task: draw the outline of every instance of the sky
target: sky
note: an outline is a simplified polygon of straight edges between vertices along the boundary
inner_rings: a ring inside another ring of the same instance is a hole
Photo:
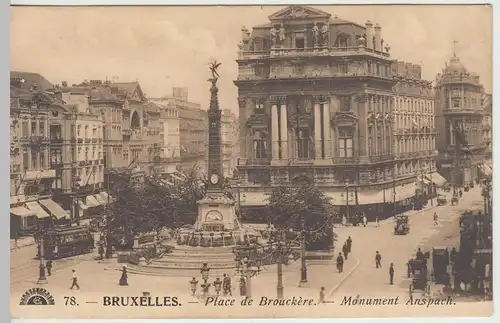
[[[209,104],[209,74],[208,63],[214,58],[222,63],[219,72],[219,100],[221,108],[230,109],[238,113],[237,89],[233,82],[237,77],[238,67],[236,61],[242,26],[251,27],[268,22],[268,16],[287,6],[188,6],[166,7],[11,7],[10,28],[11,70],[40,73],[52,83],[57,84],[64,80],[71,84],[93,79],[121,81],[139,81],[147,97],[170,96],[175,85],[189,87],[189,101],[200,103],[205,110]],[[391,58],[422,64],[423,78],[433,81],[455,51],[467,70],[478,74],[487,92],[492,93],[492,9],[485,5],[385,5],[369,6],[355,5],[347,6],[333,5],[313,7],[362,25],[368,20],[381,24],[384,43],[391,45]]]

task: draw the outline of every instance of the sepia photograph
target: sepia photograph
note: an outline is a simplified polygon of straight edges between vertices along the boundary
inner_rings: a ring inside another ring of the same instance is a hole
[[[485,317],[493,315],[492,176],[492,103],[493,11],[490,4],[457,5],[327,5],[133,6],[10,6],[10,309],[12,318],[110,319],[139,318],[376,318],[399,317]]]

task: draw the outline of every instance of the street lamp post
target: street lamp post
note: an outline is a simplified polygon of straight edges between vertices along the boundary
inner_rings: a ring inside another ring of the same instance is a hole
[[[284,251],[282,243],[286,240],[285,233],[284,231],[278,233],[278,253],[277,274],[277,298],[280,300],[284,299],[283,298],[283,288],[284,290],[283,283],[283,261]]]
[[[40,222],[39,225],[39,246],[38,244],[39,250],[39,257],[40,261],[39,268],[39,277],[37,283],[38,284],[47,284],[48,282],[45,275],[44,254],[44,229],[43,222]]]
[[[349,218],[349,181],[347,178],[344,183],[345,187],[346,203],[346,220],[350,219]]]
[[[301,276],[300,287],[304,287],[306,286],[308,282],[307,277],[307,268],[305,256],[306,256],[306,233],[304,223],[304,221],[302,221],[301,242]]]

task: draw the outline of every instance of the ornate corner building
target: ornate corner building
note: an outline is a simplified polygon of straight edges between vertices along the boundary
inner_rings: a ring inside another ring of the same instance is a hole
[[[483,127],[483,116],[485,112],[484,105],[488,105],[487,98],[484,93],[484,89],[478,76],[473,73],[469,73],[455,54],[446,65],[442,72],[436,76],[436,123],[439,135],[437,145],[439,152],[439,171],[452,183],[458,186],[468,185],[479,179],[482,173],[486,172],[483,167],[488,154],[487,149],[487,144]],[[463,139],[458,143],[453,129],[459,130]]]
[[[334,205],[351,213],[365,212],[368,217],[388,217],[411,206],[425,176],[435,174],[434,180],[439,176],[435,171],[435,149],[434,106],[430,82],[421,80],[420,66],[405,63],[401,66],[390,57],[390,46],[383,41],[381,27],[368,21],[364,26],[332,16],[328,13],[305,6],[290,6],[269,16],[270,23],[254,27],[251,33],[243,27],[238,60],[239,70],[238,79],[234,81],[239,93],[240,145],[240,157],[238,164],[240,206],[250,214],[266,205],[267,194],[276,184],[297,185],[306,178],[322,188]]]

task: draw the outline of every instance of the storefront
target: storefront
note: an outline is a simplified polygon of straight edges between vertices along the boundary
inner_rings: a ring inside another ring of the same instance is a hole
[[[11,204],[10,210],[11,218],[11,234],[29,234],[36,230],[40,221],[43,221],[45,227],[56,225],[62,221],[69,219],[69,213],[66,211],[59,205],[50,198],[32,200],[24,198],[18,200]]]

